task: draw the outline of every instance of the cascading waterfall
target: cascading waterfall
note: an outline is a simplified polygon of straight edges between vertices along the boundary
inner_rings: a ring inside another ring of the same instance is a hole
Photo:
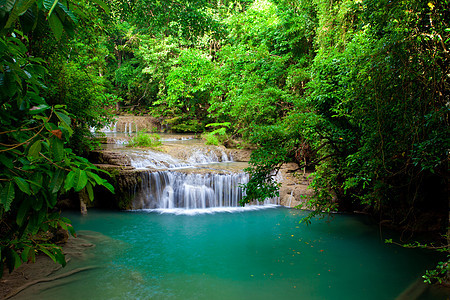
[[[129,126],[129,132],[130,134],[133,133],[132,124],[130,121]]]
[[[136,194],[134,202],[134,209],[170,209],[174,208],[195,209],[200,209],[220,207],[235,207],[239,206],[239,202],[246,193],[240,186],[248,181],[248,175],[244,173],[218,174],[206,173],[208,174],[188,174],[179,172],[165,171],[160,171],[156,172],[148,172],[142,173],[142,189]]]
[[[116,133],[117,131],[117,122],[113,123],[111,122],[110,124],[100,129],[98,129],[95,127],[90,127],[90,131],[93,133],[95,132],[112,133]]]
[[[147,209],[168,210],[173,209],[194,210],[210,208],[239,208],[239,201],[246,195],[242,185],[248,183],[249,177],[247,173],[220,170],[222,162],[232,163],[232,158],[223,151],[208,149],[194,148],[185,160],[177,159],[165,153],[149,150],[133,150],[127,151],[127,155],[130,159],[131,166],[141,170],[139,183],[134,192],[133,209]],[[279,199],[269,199],[262,203],[252,203],[255,204],[275,204]],[[212,170],[210,164],[214,165]]]
[[[142,151],[131,151],[127,153],[130,158],[131,166],[137,169],[144,169],[148,168],[159,169],[189,167],[201,164],[206,164],[222,162],[233,162],[232,157],[227,155],[223,150],[220,159],[219,158],[214,151],[203,151],[199,149],[195,149],[187,158],[186,161],[182,161],[164,153],[150,150]]]

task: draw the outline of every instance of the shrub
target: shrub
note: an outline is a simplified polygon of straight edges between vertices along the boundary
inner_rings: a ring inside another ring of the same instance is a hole
[[[129,147],[144,147],[157,148],[162,145],[161,141],[160,140],[161,137],[157,134],[156,133],[150,134],[145,133],[145,131],[139,131],[138,134],[131,139],[128,144]]]

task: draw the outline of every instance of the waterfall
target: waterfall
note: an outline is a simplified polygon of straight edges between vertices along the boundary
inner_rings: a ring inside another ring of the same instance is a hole
[[[188,167],[192,165],[183,162],[165,153],[154,151],[148,150],[146,151],[132,151],[128,152],[128,156],[130,159],[131,166],[137,169],[147,169],[145,168],[160,169],[173,168]]]
[[[228,157],[226,153],[222,151],[220,160],[214,151],[201,149],[196,149],[188,155],[186,161],[182,161],[162,152],[149,150],[141,151],[130,151],[127,153],[130,158],[131,166],[137,169],[144,169],[148,168],[159,169],[189,167],[201,164],[206,164],[222,162],[232,162],[232,156]]]
[[[112,121],[110,124],[100,129],[98,129],[95,127],[90,127],[90,130],[92,133],[97,132],[109,133],[113,133],[117,132],[117,123],[116,121],[113,125]]]
[[[246,192],[240,186],[248,181],[248,174],[243,173],[233,174],[188,174],[180,172],[166,171],[159,171],[157,172],[146,172],[142,173],[142,184],[141,189],[135,194],[134,209],[169,209],[173,208],[196,209],[200,209],[220,207],[238,207],[240,201]]]
[[[193,211],[200,209],[214,208],[215,209],[238,208],[240,200],[246,195],[242,185],[248,183],[249,175],[241,171],[235,171],[228,165],[233,164],[231,154],[229,157],[222,149],[211,148],[195,148],[181,155],[185,159],[176,158],[166,153],[150,150],[127,150],[126,154],[130,161],[131,166],[140,170],[138,184],[133,193],[132,209],[138,209],[175,210],[179,209]],[[252,203],[252,205],[265,204],[276,204],[280,199],[267,199],[264,203]],[[227,162],[228,170],[224,169],[222,162]]]

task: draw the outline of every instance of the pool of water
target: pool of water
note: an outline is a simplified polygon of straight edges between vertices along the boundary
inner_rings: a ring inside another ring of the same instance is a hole
[[[99,232],[105,236],[92,250],[93,256],[80,264],[97,266],[97,268],[74,275],[64,280],[33,290],[33,299],[378,299],[393,299],[401,293],[423,273],[425,269],[436,265],[432,253],[415,249],[407,249],[385,244],[378,230],[367,218],[360,216],[336,215],[331,224],[319,219],[307,226],[298,222],[306,214],[301,211],[279,207],[256,210],[233,210],[195,214],[163,213],[145,211],[119,212],[89,211],[88,216],[81,216],[77,213],[67,213],[77,231],[90,230]],[[23,292],[20,297],[30,297]]]

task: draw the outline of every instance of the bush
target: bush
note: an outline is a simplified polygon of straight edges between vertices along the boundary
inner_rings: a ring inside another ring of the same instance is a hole
[[[154,134],[148,134],[144,132],[146,131],[139,131],[138,134],[131,139],[128,144],[129,147],[144,147],[157,148],[162,145],[161,141],[160,140],[161,137],[157,134],[153,133]]]

